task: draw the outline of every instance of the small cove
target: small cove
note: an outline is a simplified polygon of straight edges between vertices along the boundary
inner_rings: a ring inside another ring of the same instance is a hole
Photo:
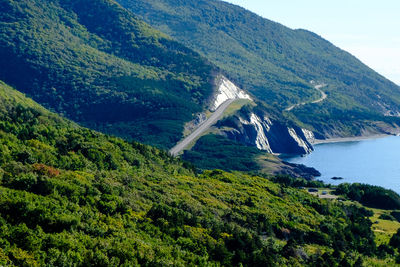
[[[315,145],[315,151],[308,155],[289,158],[285,158],[285,160],[292,163],[303,164],[310,167],[313,167],[321,172],[322,176],[316,178],[330,184],[351,183],[365,183],[373,185],[378,185],[388,189],[391,189],[400,194],[400,136],[389,136],[389,137],[356,141],[346,142],[327,143]],[[331,177],[343,177],[343,180],[332,180]]]

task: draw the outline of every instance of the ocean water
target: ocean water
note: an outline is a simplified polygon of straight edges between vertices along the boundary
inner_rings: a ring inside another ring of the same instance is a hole
[[[303,157],[299,156],[291,158],[285,158],[286,161],[294,163],[303,164],[310,167],[313,167],[321,172],[322,176],[315,178],[331,184],[338,184],[346,182],[351,183],[356,182],[382,186],[382,187],[393,190],[400,194],[400,137],[396,136],[389,137],[350,142],[319,144],[314,146],[315,150],[314,152]],[[345,178],[342,180],[332,180],[331,178],[336,176]]]

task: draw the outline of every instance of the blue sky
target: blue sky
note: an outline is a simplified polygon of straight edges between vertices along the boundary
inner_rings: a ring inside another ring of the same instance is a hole
[[[313,31],[337,46],[353,54],[366,64],[381,74],[400,85],[400,0],[338,0],[332,1],[310,0],[226,0],[226,1],[246,8],[266,18],[280,23],[293,29],[301,28]]]

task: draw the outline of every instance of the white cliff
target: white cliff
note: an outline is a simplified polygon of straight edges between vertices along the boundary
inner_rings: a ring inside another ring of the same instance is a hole
[[[312,148],[306,143],[307,139],[306,141],[300,137],[298,135],[295,130],[296,129],[290,128],[288,128],[288,130],[289,134],[298,145],[298,146],[302,148],[308,153],[312,151]],[[304,134],[304,129],[302,129],[302,130]]]
[[[311,144],[315,138],[311,131],[297,127],[291,128],[280,122],[268,118],[266,114],[261,115],[251,111],[250,113],[238,115],[237,128],[230,125],[223,130],[223,134],[227,137],[245,144],[255,146],[259,149],[271,153],[302,154],[310,153],[313,149]],[[252,100],[250,96],[222,75],[221,75],[216,79],[217,91],[210,106],[210,110],[214,111],[222,104],[228,100],[237,99],[245,99]]]
[[[250,121],[245,120],[241,118],[240,119],[241,123],[245,125],[251,125],[255,128],[256,132],[257,133],[254,141],[256,146],[258,149],[267,151],[269,153],[273,153],[266,135],[266,131],[269,131],[271,123],[269,119],[262,121],[256,114],[252,113],[251,113],[250,117]]]
[[[272,120],[265,115],[262,117],[251,111],[247,116],[242,115],[237,117],[239,120],[236,129],[229,128],[224,132],[225,136],[234,140],[250,145],[254,145],[259,149],[271,153],[300,154],[305,154],[310,153],[313,149],[310,143],[314,138],[314,134],[310,131],[296,127],[289,127],[279,122]]]
[[[247,99],[251,100],[251,97],[246,93],[230,81],[225,77],[223,75],[216,79],[218,80],[217,85],[217,93],[212,104],[210,108],[211,111],[215,111],[219,106],[227,100],[232,99]]]
[[[302,131],[308,142],[312,144],[315,143],[315,137],[313,132],[309,130],[305,129],[302,129]]]

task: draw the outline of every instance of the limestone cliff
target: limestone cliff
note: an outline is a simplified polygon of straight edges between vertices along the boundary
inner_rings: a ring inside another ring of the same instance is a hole
[[[315,138],[313,132],[301,128],[293,124],[287,125],[280,120],[271,118],[264,112],[259,109],[256,111],[241,111],[228,119],[225,119],[217,123],[216,127],[219,128],[219,133],[231,139],[250,146],[254,146],[269,153],[296,154],[305,154],[310,153],[313,149],[311,144]],[[208,107],[210,111],[216,111],[221,104],[230,99],[247,99],[252,100],[249,94],[241,89],[223,75],[218,75],[215,79],[215,94],[210,99]],[[196,119],[186,124],[185,130],[187,133],[191,132],[202,124],[206,120],[205,113],[199,114]]]
[[[314,138],[312,132],[293,125],[288,126],[279,121],[272,119],[265,115],[252,112],[248,113],[240,112],[240,113],[226,120],[222,121],[217,125],[221,133],[230,139],[253,146],[271,153],[296,154],[306,154],[314,150],[310,142]]]
[[[223,75],[219,75],[215,80],[216,86],[216,93],[213,98],[210,108],[211,111],[215,111],[219,106],[227,100],[230,99],[247,99],[251,100],[251,98],[246,92],[242,90],[229,80],[225,77]]]

